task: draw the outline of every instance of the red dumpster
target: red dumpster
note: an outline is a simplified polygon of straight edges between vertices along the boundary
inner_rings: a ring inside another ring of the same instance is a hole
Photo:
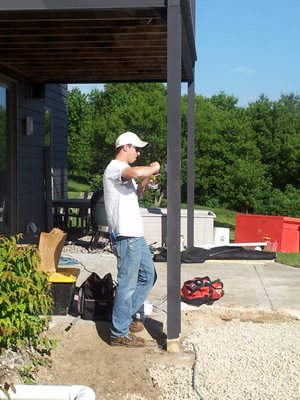
[[[235,243],[250,242],[259,242],[266,241],[271,245],[270,250],[273,250],[285,252],[299,252],[300,232],[300,219],[281,216],[274,216],[250,214],[237,214],[236,218],[235,237]]]

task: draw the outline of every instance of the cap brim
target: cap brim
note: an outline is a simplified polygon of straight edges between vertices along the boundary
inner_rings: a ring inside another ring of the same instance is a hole
[[[143,148],[144,147],[149,144],[147,143],[149,142],[142,141],[141,139],[141,143],[139,147]]]

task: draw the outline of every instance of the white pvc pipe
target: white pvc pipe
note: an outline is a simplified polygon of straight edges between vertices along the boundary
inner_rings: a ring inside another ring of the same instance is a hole
[[[87,386],[75,385],[68,386],[42,385],[15,385],[16,393],[14,393],[10,388],[8,392],[9,393],[11,400],[96,400],[95,393],[91,388]],[[0,400],[7,400],[6,396],[0,389]]]

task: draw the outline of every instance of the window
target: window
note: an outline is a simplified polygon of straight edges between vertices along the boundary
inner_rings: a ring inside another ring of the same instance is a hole
[[[4,83],[0,82],[0,234],[7,234],[7,222],[6,213],[8,192],[9,188],[8,181],[8,163],[7,156],[8,158],[7,139],[8,134],[7,131],[7,109],[8,89]]]

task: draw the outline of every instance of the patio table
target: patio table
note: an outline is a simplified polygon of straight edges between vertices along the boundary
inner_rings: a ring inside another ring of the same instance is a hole
[[[82,198],[62,198],[51,201],[54,209],[54,225],[60,228],[65,231],[72,227],[79,227],[88,229],[88,218],[90,214],[90,209],[91,205],[90,203],[90,199]],[[73,225],[74,216],[76,221],[75,226]]]

